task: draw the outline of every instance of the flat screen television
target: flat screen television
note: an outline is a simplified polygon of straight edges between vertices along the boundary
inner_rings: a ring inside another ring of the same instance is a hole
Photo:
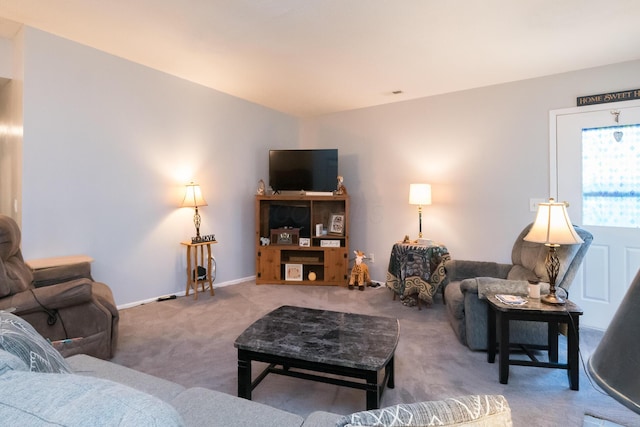
[[[306,191],[329,192],[336,189],[338,172],[338,149],[291,149],[287,150],[269,150],[269,185],[275,192],[286,191]]]

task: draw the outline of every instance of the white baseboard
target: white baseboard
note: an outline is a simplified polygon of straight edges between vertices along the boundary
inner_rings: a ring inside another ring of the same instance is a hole
[[[157,302],[157,298],[168,296],[166,295],[159,295],[152,298],[123,304],[117,306],[117,310],[122,310],[146,304],[153,302]],[[219,283],[214,283],[214,289],[237,284],[255,280],[255,275],[233,280]],[[185,296],[187,290],[185,290],[171,294],[179,297]]]

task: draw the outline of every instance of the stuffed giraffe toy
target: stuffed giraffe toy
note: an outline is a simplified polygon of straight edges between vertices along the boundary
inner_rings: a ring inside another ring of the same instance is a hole
[[[350,290],[354,290],[354,286],[358,286],[359,290],[364,291],[366,285],[371,282],[369,274],[368,266],[362,261],[365,257],[364,252],[360,251],[354,251],[356,256],[354,265],[351,271],[351,274],[348,286]]]

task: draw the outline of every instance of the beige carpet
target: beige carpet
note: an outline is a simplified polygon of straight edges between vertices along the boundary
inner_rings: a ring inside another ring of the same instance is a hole
[[[448,322],[440,299],[430,308],[407,307],[397,300],[393,302],[391,292],[384,288],[368,288],[363,292],[336,287],[241,284],[216,289],[216,296],[201,293],[197,302],[191,296],[147,304],[121,311],[120,341],[114,362],[174,381],[186,386],[201,386],[237,395],[237,367],[234,340],[252,322],[273,309],[283,304],[400,318],[400,340],[396,355],[396,388],[384,391],[382,405],[438,399],[469,394],[504,394],[512,407],[514,426],[581,426],[586,412],[628,426],[640,426],[640,417],[592,386],[581,367],[580,391],[569,390],[566,371],[516,366],[511,368],[508,385],[498,383],[498,364],[487,364],[485,352],[473,352],[458,342]],[[363,391],[270,374],[253,392],[253,399],[304,416],[317,409],[345,414],[365,409],[365,395]],[[585,362],[601,337],[602,333],[582,328],[581,349]],[[567,344],[561,341],[561,352]]]

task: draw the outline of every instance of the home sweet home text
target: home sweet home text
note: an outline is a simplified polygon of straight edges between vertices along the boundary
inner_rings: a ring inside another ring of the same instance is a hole
[[[577,100],[577,106],[582,106],[605,103],[624,101],[638,99],[640,99],[640,89],[635,89],[623,91],[615,92],[593,95],[578,97]]]

